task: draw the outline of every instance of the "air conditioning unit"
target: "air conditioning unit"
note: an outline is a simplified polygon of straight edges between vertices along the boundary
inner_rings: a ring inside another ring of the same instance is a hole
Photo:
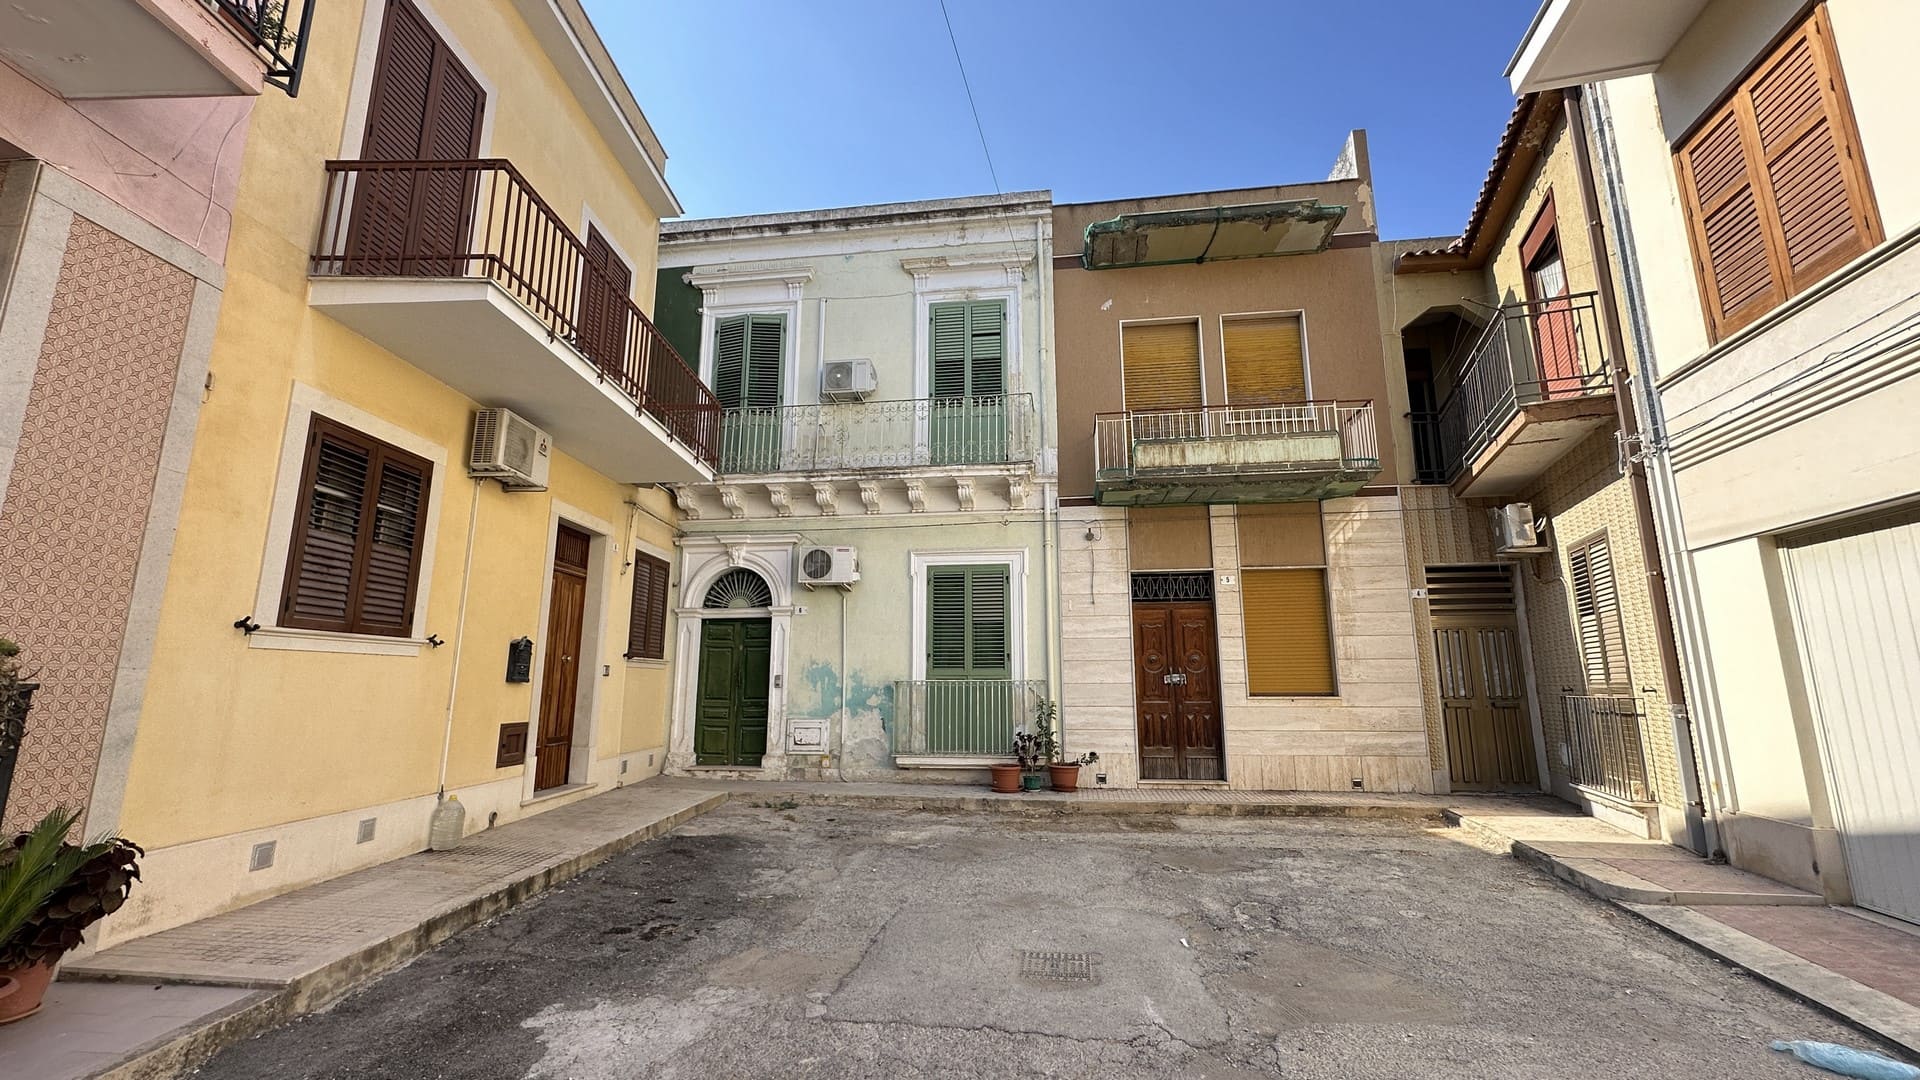
[[[810,588],[819,585],[850,586],[860,579],[856,550],[850,546],[819,546],[801,549],[799,563],[799,581]]]
[[[877,380],[873,365],[869,359],[849,359],[824,363],[821,378],[821,395],[824,400],[835,402],[864,400],[877,390]]]
[[[1549,548],[1545,538],[1546,521],[1536,518],[1530,503],[1510,503],[1491,511],[1495,554],[1502,557],[1535,555],[1547,552]]]
[[[551,437],[524,419],[503,407],[476,410],[469,463],[469,475],[499,479],[507,490],[535,491],[547,489],[551,451]]]

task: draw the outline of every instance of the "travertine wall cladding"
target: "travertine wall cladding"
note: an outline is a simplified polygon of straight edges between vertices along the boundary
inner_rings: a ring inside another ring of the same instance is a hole
[[[1493,562],[1491,534],[1484,509],[1459,503],[1443,485],[1419,485],[1400,488],[1410,581],[1414,587],[1426,588],[1425,567],[1455,564],[1483,564]],[[1448,767],[1429,608],[1425,600],[1413,604],[1422,702],[1426,725],[1430,768],[1438,775]]]
[[[192,276],[84,218],[74,217],[29,395],[15,464],[0,512],[0,632],[22,643],[29,672],[39,683],[3,826],[10,830],[56,806],[85,807],[89,801],[118,663],[120,649],[195,286]]]

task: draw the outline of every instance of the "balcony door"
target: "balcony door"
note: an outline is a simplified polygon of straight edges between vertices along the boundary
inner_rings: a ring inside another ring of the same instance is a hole
[[[355,186],[343,272],[364,275],[462,276],[468,273],[466,251],[475,191],[475,173],[463,164],[477,157],[486,98],[480,85],[410,0],[388,0],[373,82],[361,159],[370,162],[410,163],[446,162],[440,166],[417,164],[385,170],[376,167],[361,171]]]
[[[1006,404],[1005,305],[1004,300],[939,303],[931,305],[931,396],[928,434],[931,465],[987,464],[1002,462],[1009,456]]]
[[[631,290],[632,272],[597,227],[589,223],[586,245],[586,276],[581,285],[581,320],[577,329],[581,350],[603,370],[620,371],[625,367],[625,348],[628,326],[628,300]],[[629,373],[637,377],[644,373],[637,371]]]
[[[1515,373],[1521,400],[1576,396],[1584,392],[1585,373],[1581,370],[1578,330],[1569,298],[1570,290],[1563,252],[1559,240],[1553,203],[1549,199],[1522,245],[1526,291],[1534,313],[1532,321],[1533,342],[1538,370],[1531,374]],[[1539,380],[1535,386],[1526,385],[1531,378]]]
[[[721,469],[723,473],[766,473],[780,470],[783,440],[781,409],[786,316],[779,314],[746,314],[717,319],[714,331],[713,391],[723,414]]]
[[[1011,682],[1010,568],[1003,564],[933,566],[927,570],[927,702],[928,752],[937,755],[1006,755],[1009,751],[1013,730],[1029,720],[1017,712],[1024,701]]]

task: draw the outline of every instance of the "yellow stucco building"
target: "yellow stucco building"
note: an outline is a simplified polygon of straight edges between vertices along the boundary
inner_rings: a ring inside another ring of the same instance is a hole
[[[664,178],[665,154],[576,0],[341,0],[313,33],[301,95],[260,100],[240,172],[220,311],[143,703],[130,730],[109,733],[102,768],[124,770],[123,797],[97,797],[89,827],[111,827],[147,846],[146,885],[104,928],[101,945],[135,937],[422,848],[441,792],[459,797],[469,833],[658,773],[665,756],[671,644],[663,627],[675,508],[656,484],[710,480],[715,412],[710,395],[650,324],[659,218],[680,212]]]

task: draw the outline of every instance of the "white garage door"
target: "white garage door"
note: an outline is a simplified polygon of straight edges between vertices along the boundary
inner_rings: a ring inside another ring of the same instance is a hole
[[[1800,538],[1785,546],[1800,637],[1856,904],[1920,923],[1920,513],[1911,513]]]

